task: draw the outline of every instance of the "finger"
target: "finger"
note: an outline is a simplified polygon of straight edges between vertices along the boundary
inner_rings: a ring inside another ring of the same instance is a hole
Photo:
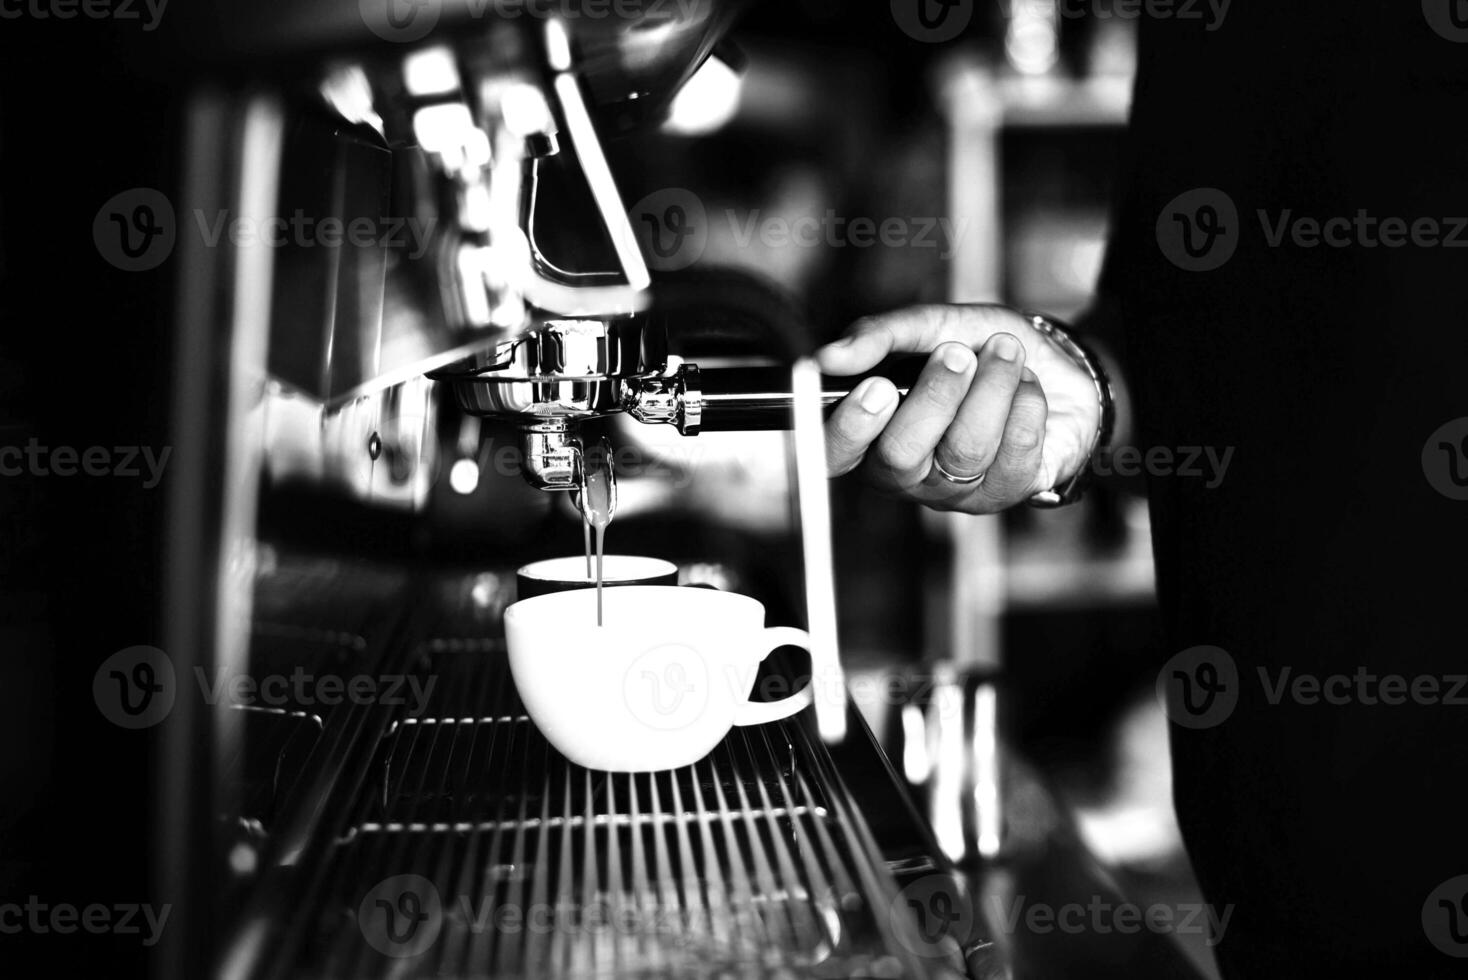
[[[864,381],[836,406],[826,423],[826,454],[829,475],[833,477],[843,475],[860,465],[873,441],[880,435],[898,402],[898,392],[891,382],[884,378],[874,377]]]
[[[1010,333],[998,333],[980,349],[974,381],[955,418],[935,449],[935,460],[947,473],[961,477],[973,476],[984,473],[992,466],[1003,438],[1015,395],[1020,385],[1024,361],[1024,346]],[[934,476],[941,481],[942,477],[935,469]]]
[[[890,354],[904,352],[927,352],[948,341],[957,342],[975,350],[1000,330],[1018,331],[1024,319],[1012,310],[996,305],[940,305],[911,307],[858,320],[844,338],[822,348],[816,354],[823,371],[836,375],[854,374],[869,370]]]
[[[875,480],[891,488],[905,490],[921,485],[931,470],[933,451],[949,426],[968,391],[977,363],[974,353],[962,343],[944,343],[935,350],[907,397],[897,409],[874,445],[870,460]]]
[[[1007,422],[995,458],[979,488],[981,497],[997,507],[1007,507],[1022,501],[1045,487],[1038,486],[1042,465],[1042,454],[1048,407],[1042,388],[1033,372],[1024,369],[1012,402]]]

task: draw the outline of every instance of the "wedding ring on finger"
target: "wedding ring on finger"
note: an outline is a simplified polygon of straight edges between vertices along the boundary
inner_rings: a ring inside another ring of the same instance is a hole
[[[959,475],[949,472],[935,456],[933,462],[933,468],[941,478],[952,484],[962,486],[972,486],[980,484],[986,476],[986,471],[971,475]]]

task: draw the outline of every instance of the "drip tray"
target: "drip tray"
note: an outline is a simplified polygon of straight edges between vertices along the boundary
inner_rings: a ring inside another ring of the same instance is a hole
[[[822,747],[800,718],[734,730],[705,760],[672,772],[608,775],[571,764],[550,747],[526,716],[513,688],[501,640],[452,640],[427,643],[420,651],[437,683],[424,713],[397,721],[383,738],[348,825],[329,852],[321,910],[303,943],[296,975],[318,977],[586,977],[931,976],[940,962],[913,955],[924,946],[897,902],[896,886]]]

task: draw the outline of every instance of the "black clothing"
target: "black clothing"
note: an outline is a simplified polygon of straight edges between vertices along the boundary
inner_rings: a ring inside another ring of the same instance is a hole
[[[1221,485],[1177,475],[1149,480],[1159,591],[1173,652],[1204,644],[1224,648],[1237,664],[1239,704],[1212,728],[1172,727],[1176,803],[1191,857],[1211,905],[1236,907],[1218,954],[1226,977],[1466,975],[1468,964],[1433,947],[1424,929],[1424,903],[1437,885],[1468,870],[1468,829],[1461,803],[1468,778],[1468,688],[1455,691],[1462,704],[1370,704],[1372,683],[1352,680],[1345,706],[1275,695],[1282,674],[1405,676],[1468,674],[1461,564],[1468,551],[1468,504],[1438,493],[1424,472],[1423,447],[1437,428],[1468,411],[1468,46],[1434,30],[1417,0],[1344,4],[1295,1],[1231,6],[1215,31],[1200,20],[1144,16],[1127,175],[1101,292],[1124,323],[1142,447],[1209,446],[1236,450]],[[1380,236],[1386,218],[1435,221],[1439,244],[1387,246]],[[1313,245],[1301,217],[1336,221],[1330,242]],[[1237,246],[1219,267],[1204,271],[1209,228],[1220,247]],[[1180,253],[1167,228],[1191,231],[1194,255]],[[1169,204],[1198,187],[1212,192]]]

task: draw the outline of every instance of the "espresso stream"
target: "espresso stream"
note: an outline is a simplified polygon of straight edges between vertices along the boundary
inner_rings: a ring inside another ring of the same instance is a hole
[[[584,456],[579,504],[582,513],[588,578],[595,576],[597,595],[597,625],[603,624],[603,564],[605,531],[612,519],[616,504],[615,480],[612,472],[610,447],[603,445],[588,450]],[[593,538],[595,549],[595,566],[593,571]]]

